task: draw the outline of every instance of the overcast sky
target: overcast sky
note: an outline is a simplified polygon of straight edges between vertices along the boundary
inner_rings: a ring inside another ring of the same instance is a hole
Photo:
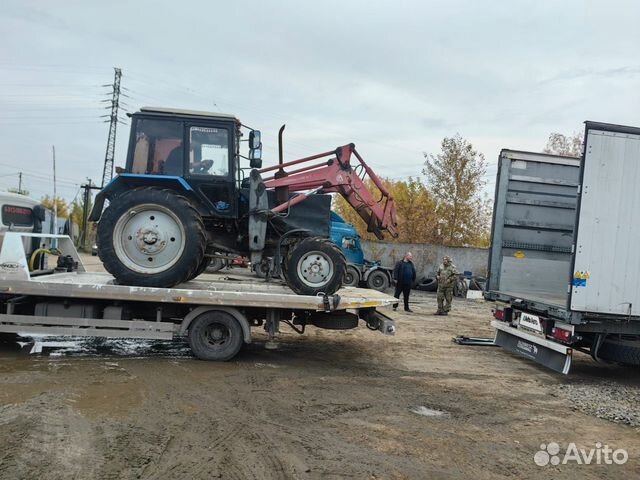
[[[437,153],[442,137],[461,133],[489,160],[488,189],[492,189],[497,154],[501,148],[541,151],[550,132],[580,132],[585,119],[640,126],[639,2],[565,1],[333,1],[309,2],[289,0],[229,2],[205,1],[52,1],[3,0],[0,13],[0,189],[17,185],[17,172],[23,170],[25,187],[37,198],[51,191],[51,145],[56,145],[60,194],[71,201],[87,176],[100,183],[108,126],[102,122],[106,84],[113,82],[113,66],[123,68],[122,84],[130,98],[124,98],[130,112],[146,105],[169,106],[234,113],[245,123],[262,130],[266,165],[277,162],[277,129],[286,122],[285,153],[287,160],[328,150],[352,141],[379,174],[396,179],[421,174],[424,152]],[[116,165],[123,165],[129,125],[118,129]]]

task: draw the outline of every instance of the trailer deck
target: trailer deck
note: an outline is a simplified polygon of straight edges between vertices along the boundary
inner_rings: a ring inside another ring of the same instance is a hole
[[[389,306],[397,300],[381,292],[352,287],[345,287],[335,294],[327,296],[312,296],[298,295],[277,280],[273,282],[231,276],[214,281],[196,279],[170,288],[136,287],[117,284],[111,275],[105,273],[83,272],[53,274],[26,280],[8,282],[0,278],[0,293],[18,295],[31,295],[80,299],[93,299],[186,304],[299,309],[319,311],[352,309]]]

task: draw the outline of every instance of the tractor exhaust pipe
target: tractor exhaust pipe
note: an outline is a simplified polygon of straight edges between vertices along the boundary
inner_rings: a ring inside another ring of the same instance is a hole
[[[283,124],[279,130],[278,137],[279,162],[279,165],[282,165],[284,163],[283,156],[283,133],[285,129],[286,125],[287,124]],[[279,172],[283,172],[282,166]]]
[[[288,176],[283,167],[284,162],[283,153],[283,133],[287,124],[283,124],[279,130],[278,137],[278,143],[279,163],[280,167],[278,171],[274,174],[274,178],[282,178]],[[289,189],[288,185],[283,187],[276,187],[276,199],[279,205],[286,203],[289,199]]]

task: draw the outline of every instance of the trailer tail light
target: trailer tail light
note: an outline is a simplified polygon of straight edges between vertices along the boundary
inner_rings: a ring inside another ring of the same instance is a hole
[[[571,343],[572,336],[572,332],[570,330],[566,330],[562,328],[556,327],[555,326],[552,330],[552,334],[553,338],[561,342],[566,343]]]
[[[496,306],[497,307],[492,310],[494,318],[501,321],[504,321],[505,318],[504,309]]]

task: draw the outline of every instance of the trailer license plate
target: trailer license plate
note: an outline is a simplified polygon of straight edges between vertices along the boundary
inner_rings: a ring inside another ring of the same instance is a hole
[[[538,316],[525,313],[521,313],[520,318],[520,322],[519,320],[520,325],[531,329],[541,333],[543,331],[540,319]]]

